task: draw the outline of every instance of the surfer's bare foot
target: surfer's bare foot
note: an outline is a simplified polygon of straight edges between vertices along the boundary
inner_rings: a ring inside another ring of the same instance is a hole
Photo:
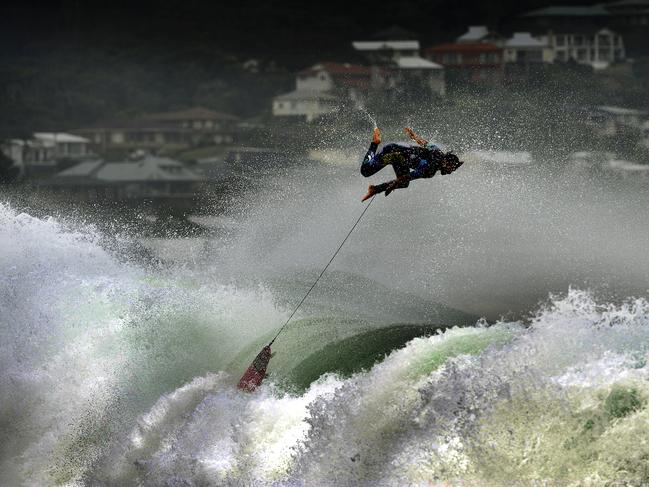
[[[375,186],[371,185],[368,187],[368,191],[367,194],[363,197],[361,201],[365,201],[370,198],[376,194],[376,191]]]
[[[380,131],[378,127],[375,127],[373,130],[373,135],[372,142],[377,145],[381,143],[381,135]]]

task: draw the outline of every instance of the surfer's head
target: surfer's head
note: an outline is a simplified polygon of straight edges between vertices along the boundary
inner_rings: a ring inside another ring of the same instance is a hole
[[[456,155],[451,152],[447,152],[444,156],[440,165],[440,170],[443,175],[449,174],[453,172],[460,167],[463,163]]]

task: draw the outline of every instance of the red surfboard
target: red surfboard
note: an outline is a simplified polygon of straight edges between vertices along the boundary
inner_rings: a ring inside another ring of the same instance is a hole
[[[240,380],[237,387],[248,392],[254,391],[262,382],[266,375],[267,367],[271,357],[271,349],[270,345],[263,348],[243,375]]]

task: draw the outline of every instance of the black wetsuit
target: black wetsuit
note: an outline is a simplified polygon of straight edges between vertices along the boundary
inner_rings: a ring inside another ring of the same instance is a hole
[[[388,144],[377,154],[378,144],[372,143],[362,163],[360,171],[363,176],[368,177],[374,174],[390,163],[398,179],[375,186],[375,191],[378,193],[408,186],[410,181],[419,178],[432,178],[441,166],[445,154],[435,144],[430,144],[426,147],[396,144]]]

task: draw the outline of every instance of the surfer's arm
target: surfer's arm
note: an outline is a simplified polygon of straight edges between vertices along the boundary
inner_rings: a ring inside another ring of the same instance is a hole
[[[419,145],[423,147],[425,147],[426,146],[428,142],[424,139],[420,137],[410,128],[406,127],[407,128],[404,128],[405,133],[415,142]]]

